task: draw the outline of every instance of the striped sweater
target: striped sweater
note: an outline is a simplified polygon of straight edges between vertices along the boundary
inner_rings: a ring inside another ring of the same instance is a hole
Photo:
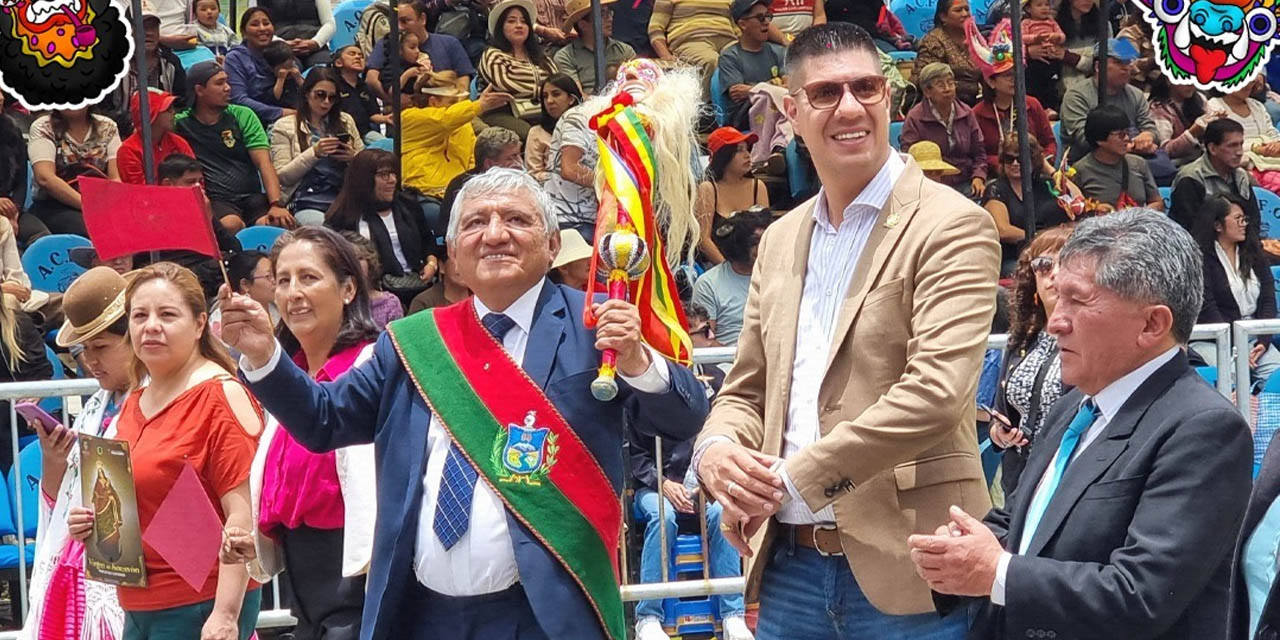
[[[712,40],[726,37],[737,40],[737,30],[730,18],[731,0],[656,0],[649,22],[648,32],[650,39],[666,41],[669,47],[674,50],[686,43]]]
[[[479,65],[479,71],[483,78],[498,91],[509,93],[518,99],[532,99],[537,92],[540,84],[557,71],[555,64],[549,58],[545,66],[540,67],[529,61],[523,61],[494,47],[490,47],[483,52]]]

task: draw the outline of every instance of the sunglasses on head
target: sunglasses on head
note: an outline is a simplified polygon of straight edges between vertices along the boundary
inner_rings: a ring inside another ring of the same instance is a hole
[[[798,91],[792,92],[792,96],[803,93],[811,106],[816,109],[827,110],[836,107],[843,98],[847,90],[861,105],[868,106],[881,102],[886,96],[885,88],[887,83],[887,77],[880,75],[866,75],[852,80],[844,81],[818,81],[807,84]]]
[[[1047,256],[1038,256],[1030,261],[1030,266],[1034,273],[1042,276],[1047,274],[1052,271],[1056,263],[1055,258]]]

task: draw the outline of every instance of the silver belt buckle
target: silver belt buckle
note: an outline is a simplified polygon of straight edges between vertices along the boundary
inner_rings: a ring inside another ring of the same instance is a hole
[[[818,531],[822,530],[827,531],[833,531],[837,529],[837,525],[833,524],[814,524],[811,532],[813,547],[821,556],[831,557],[834,556],[844,556],[843,551],[836,553],[828,553],[821,548],[817,538]]]

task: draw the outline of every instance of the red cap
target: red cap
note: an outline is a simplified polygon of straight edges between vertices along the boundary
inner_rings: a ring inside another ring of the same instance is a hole
[[[725,126],[715,130],[708,136],[708,149],[711,155],[715,154],[724,147],[730,145],[736,145],[745,141],[750,145],[755,143],[758,139],[757,134],[745,134],[738,130],[732,127]]]

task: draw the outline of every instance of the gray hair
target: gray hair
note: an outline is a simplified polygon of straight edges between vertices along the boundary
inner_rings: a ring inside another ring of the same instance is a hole
[[[529,174],[524,171],[502,167],[494,167],[473,177],[465,183],[458,193],[450,210],[446,235],[446,242],[452,245],[458,234],[458,224],[464,208],[470,201],[496,195],[510,195],[523,191],[539,215],[549,236],[558,233],[558,223],[549,198],[538,182]]]
[[[474,145],[475,165],[482,166],[485,160],[496,159],[508,146],[521,144],[521,140],[515,132],[507,128],[492,126],[486,128],[477,135]]]
[[[1059,265],[1078,260],[1095,261],[1095,284],[1128,300],[1166,305],[1172,312],[1174,337],[1182,344],[1188,343],[1202,306],[1203,292],[1203,272],[1201,252],[1190,235],[1163,213],[1144,208],[1131,208],[1107,215],[1088,219],[1079,224],[1059,253]]]

